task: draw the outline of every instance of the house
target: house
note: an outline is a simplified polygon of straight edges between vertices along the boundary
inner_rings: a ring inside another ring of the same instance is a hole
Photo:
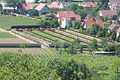
[[[8,4],[3,1],[5,0],[1,0],[0,3],[0,10],[6,10],[6,14],[11,14],[15,11],[13,10],[17,10],[17,7],[13,8],[15,7],[9,7],[6,5]]]
[[[71,2],[61,2],[59,8],[70,8],[70,5],[73,3]]]
[[[109,6],[111,10],[115,10],[120,9],[120,0],[109,0]]]
[[[89,2],[91,3],[87,3],[84,5],[83,6],[86,10],[91,11],[92,11],[92,8],[97,6],[96,5],[94,2]]]
[[[108,28],[108,32],[110,33],[110,31],[115,31],[116,33],[117,38],[119,35],[120,37],[120,25],[116,23],[111,24]]]
[[[35,3],[36,0],[25,0],[26,3]]]
[[[24,15],[28,14],[28,10],[32,9],[31,5],[28,3],[24,4],[22,4],[22,7],[20,11],[19,9],[19,13],[24,14]]]
[[[117,15],[117,11],[115,10],[100,10],[99,12],[99,16],[104,16],[102,17],[108,16]]]
[[[103,28],[104,28],[104,24],[102,20],[99,18],[88,18],[90,19],[85,19],[84,22],[84,28],[88,28],[93,26],[94,24],[98,24]]]
[[[68,28],[73,25],[75,19],[76,20],[81,20],[81,18],[78,14],[77,16],[73,11],[58,11],[57,15],[58,19],[59,22],[61,27],[64,28]]]
[[[54,3],[53,1],[50,5],[46,5],[50,8],[59,8],[60,4],[59,6],[60,3],[55,1]]]
[[[34,9],[38,11],[39,15],[44,15],[50,13],[50,8],[45,4],[41,3]]]
[[[28,10],[32,9],[31,5],[28,3],[26,4],[22,4],[22,9],[24,10]]]

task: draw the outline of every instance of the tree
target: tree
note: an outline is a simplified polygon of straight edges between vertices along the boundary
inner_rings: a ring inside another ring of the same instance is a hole
[[[112,15],[111,18],[111,20],[117,20],[118,16],[119,15]]]
[[[80,15],[83,20],[87,15],[88,13],[89,12],[83,9],[78,9],[77,8],[76,13]]]
[[[76,54],[77,52],[73,45],[69,45],[71,46],[68,48],[68,53],[71,54]]]
[[[21,44],[20,47],[21,48],[26,48],[26,43],[25,42]]]
[[[31,15],[29,16],[39,16],[38,11],[33,9],[32,9],[27,12]]]
[[[119,44],[115,46],[115,51],[117,56],[118,55],[119,57],[120,53],[120,44]]]
[[[81,21],[79,20],[74,20],[74,24],[73,25],[75,29],[79,29],[81,25]]]
[[[92,39],[94,40],[89,44],[89,51],[91,52],[97,50],[98,48],[97,40],[96,39]]]
[[[15,10],[16,6],[18,10],[20,8],[21,8],[23,3],[25,3],[25,1],[23,0],[5,0],[5,1],[7,4],[7,6],[12,7],[14,7],[14,12]]]

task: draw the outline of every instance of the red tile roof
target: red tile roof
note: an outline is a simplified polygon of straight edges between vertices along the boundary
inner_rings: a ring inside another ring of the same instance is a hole
[[[40,11],[46,6],[48,6],[42,3],[40,3],[35,9],[39,11]]]
[[[111,24],[108,28],[108,29],[113,30],[115,28],[116,24],[112,23],[114,24]]]
[[[117,11],[115,10],[100,10],[99,13],[102,13],[103,16],[108,16],[117,15]]]
[[[99,24],[102,28],[104,28],[104,24],[102,20],[99,18],[88,18],[90,19],[85,19],[84,22],[86,22],[87,26],[87,27],[91,27],[95,24]]]
[[[120,33],[120,26],[117,31],[118,32]]]
[[[85,4],[84,8],[85,7],[96,7],[96,4],[93,2],[92,2]]]
[[[59,20],[66,19],[67,20],[71,20],[73,18],[76,20],[81,20],[81,19],[80,15],[74,15],[76,14],[72,11],[58,11],[59,16]]]
[[[113,30],[115,29],[115,32],[117,29],[117,32],[120,32],[120,25],[116,23],[111,24],[108,28],[108,29]]]
[[[46,5],[50,8],[59,8],[60,4],[59,6],[59,2],[55,2],[57,1],[53,2],[49,5]]]
[[[45,15],[51,15],[52,14],[56,16],[57,14],[52,13],[49,13]]]
[[[59,16],[70,15],[68,14],[72,15],[74,15],[76,14],[72,11],[58,11]]]
[[[32,9],[30,5],[31,4],[26,3],[28,4],[22,4],[22,8],[26,10]]]

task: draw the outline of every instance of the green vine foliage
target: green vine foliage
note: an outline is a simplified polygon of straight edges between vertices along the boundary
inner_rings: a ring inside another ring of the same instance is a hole
[[[0,56],[0,80],[119,80],[120,70],[120,58],[116,56],[85,56],[79,55],[61,54],[62,55],[57,54],[41,55],[25,54],[21,54],[9,52],[5,52],[7,53],[1,53]]]

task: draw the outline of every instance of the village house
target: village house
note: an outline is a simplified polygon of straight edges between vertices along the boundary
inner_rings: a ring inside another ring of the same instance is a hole
[[[108,16],[117,15],[117,11],[115,10],[101,10],[98,12],[99,16],[104,16],[102,17]]]
[[[59,4],[61,3],[54,1],[56,2],[52,2],[50,5],[46,5],[50,8],[59,8],[61,6]]]
[[[116,33],[116,37],[120,36],[120,25],[116,23],[111,24],[108,28],[108,32],[110,33],[110,31],[115,31]]]
[[[19,14],[20,13],[24,15],[28,14],[28,10],[32,9],[31,5],[28,3],[24,4],[22,4],[22,8],[19,10]]]
[[[104,24],[102,20],[99,18],[88,18],[90,19],[85,19],[84,22],[84,28],[88,28],[93,26],[94,24],[98,24],[103,28],[104,28]]]
[[[9,7],[8,8],[7,3],[6,4],[4,0],[0,0],[0,10],[6,10],[6,14],[11,14],[15,11],[13,10],[17,10],[17,7],[13,8],[15,7]]]
[[[41,3],[34,9],[38,11],[39,15],[44,15],[50,13],[50,8],[45,4]]]
[[[89,2],[91,3],[87,3],[84,5],[82,6],[88,11],[92,11],[93,7],[96,7],[96,4],[93,2]]]
[[[25,0],[26,3],[35,3],[36,0]]]
[[[58,11],[57,15],[59,23],[60,23],[61,28],[67,28],[72,27],[72,26],[74,22],[74,20],[81,20],[81,18],[78,14],[77,16],[73,11]]]
[[[59,9],[60,8],[70,8],[70,4],[71,6],[72,2],[61,2],[60,5]]]
[[[109,6],[111,10],[115,10],[120,9],[120,0],[109,0]]]

